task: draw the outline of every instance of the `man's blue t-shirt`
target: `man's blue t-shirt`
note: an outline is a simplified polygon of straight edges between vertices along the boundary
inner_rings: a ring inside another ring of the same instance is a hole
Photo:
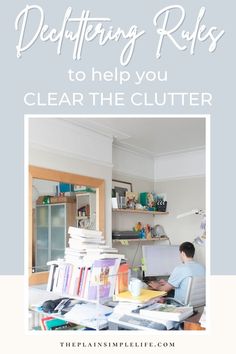
[[[181,302],[184,302],[186,294],[188,282],[188,278],[192,276],[192,277],[205,276],[205,268],[200,264],[194,261],[189,261],[187,262],[182,264],[176,267],[171,274],[168,280],[168,283],[172,285],[175,289],[175,294],[174,298]]]

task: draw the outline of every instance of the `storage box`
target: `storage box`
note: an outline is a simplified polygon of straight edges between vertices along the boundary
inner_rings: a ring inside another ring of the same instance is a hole
[[[59,185],[59,192],[62,193],[69,192],[73,192],[74,190],[74,185],[66,183],[64,183],[60,182]]]

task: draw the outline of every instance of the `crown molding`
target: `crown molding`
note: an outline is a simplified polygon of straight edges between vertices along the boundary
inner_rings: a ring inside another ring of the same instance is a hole
[[[183,180],[190,179],[197,179],[204,178],[207,176],[204,174],[201,174],[197,175],[179,176],[163,178],[157,179],[155,178],[154,182],[156,183],[161,182],[167,182]]]
[[[161,157],[167,157],[176,155],[187,154],[187,153],[205,151],[206,149],[205,144],[204,146],[200,146],[192,148],[177,150],[166,153],[162,153],[155,155],[155,159],[157,159]]]
[[[173,151],[166,153],[164,153],[156,154],[148,150],[137,147],[123,142],[122,143],[115,141],[113,143],[113,147],[114,147],[122,151],[129,152],[143,157],[147,157],[153,160],[155,160],[161,157],[161,158],[166,157],[177,155],[185,154],[187,153],[205,151],[205,146],[200,146],[193,148],[178,150]]]
[[[121,151],[128,152],[136,155],[139,156],[151,159],[153,162],[155,157],[153,154],[153,153],[148,150],[140,148],[136,146],[131,145],[126,143],[116,142],[118,141],[114,140],[113,145],[113,147]]]
[[[190,175],[186,176],[187,175],[179,176],[169,177],[157,179],[158,178],[151,178],[144,176],[130,173],[126,173],[121,170],[115,169],[113,169],[112,172],[113,175],[116,175],[117,173],[118,177],[116,178],[133,178],[138,179],[143,181],[144,180],[153,183],[163,182],[184,180],[189,179],[198,179],[207,177],[205,175],[205,174],[194,175]]]

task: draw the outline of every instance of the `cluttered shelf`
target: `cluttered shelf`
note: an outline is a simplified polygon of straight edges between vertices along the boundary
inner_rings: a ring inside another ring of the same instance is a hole
[[[126,209],[113,208],[112,210],[113,212],[128,213],[140,213],[144,214],[159,215],[165,215],[170,213],[168,212],[153,211],[147,210],[131,209],[126,208]]]
[[[98,303],[97,300],[88,300],[82,299],[76,296],[68,297],[68,294],[58,294],[40,289],[32,288],[30,289],[31,297],[35,298],[38,304],[29,306],[30,317],[32,318],[31,329],[52,330],[56,329],[81,330],[87,328],[100,330],[107,326],[107,322],[101,314],[102,312],[104,315],[112,313],[112,309],[104,305]],[[53,309],[54,304],[57,304],[57,308]],[[68,310],[63,311],[64,307]]]

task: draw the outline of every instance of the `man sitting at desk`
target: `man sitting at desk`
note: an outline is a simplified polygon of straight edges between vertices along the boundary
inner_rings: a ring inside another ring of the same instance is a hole
[[[179,247],[180,254],[180,258],[183,264],[176,266],[167,281],[163,279],[156,281],[152,281],[148,284],[150,288],[156,290],[170,292],[168,291],[175,290],[175,294],[174,298],[179,301],[183,303],[185,298],[188,282],[188,278],[192,276],[193,277],[198,277],[205,276],[205,268],[200,264],[194,261],[193,259],[195,252],[195,248],[193,244],[189,242],[183,242]]]

